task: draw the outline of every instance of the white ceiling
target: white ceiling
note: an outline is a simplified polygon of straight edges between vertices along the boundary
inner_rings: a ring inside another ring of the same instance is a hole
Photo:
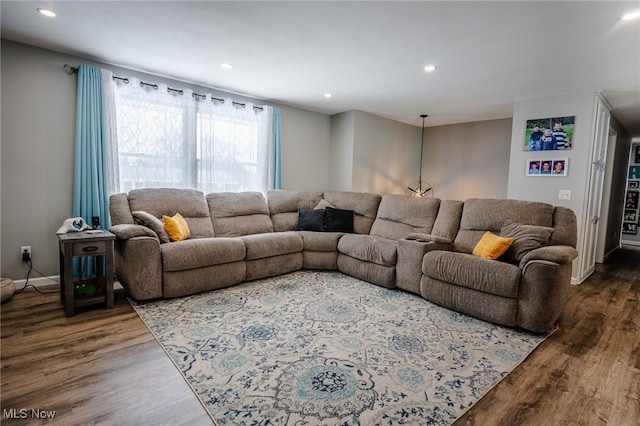
[[[640,136],[640,21],[622,22],[621,15],[640,8],[639,1],[489,2],[480,1],[418,2],[268,2],[221,2],[1,1],[1,33],[3,38],[125,67],[329,114],[357,109],[420,126],[422,113],[429,113],[428,126],[511,117],[514,102],[553,95],[602,90],[614,108],[614,113],[633,136]],[[35,12],[38,6],[56,11],[57,18],[46,18]],[[437,64],[437,71],[426,74],[423,69],[426,64]],[[219,65],[224,62],[234,63],[234,70],[224,70]],[[325,92],[333,93],[331,100],[323,97]]]

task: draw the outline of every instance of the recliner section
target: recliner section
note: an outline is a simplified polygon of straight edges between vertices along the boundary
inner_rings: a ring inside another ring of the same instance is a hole
[[[368,235],[361,235],[349,234],[342,237],[338,245],[338,269],[346,274],[389,288],[394,288],[396,284],[396,266],[398,262],[398,241],[415,232],[430,234],[435,222],[440,204],[440,200],[436,198],[423,198],[400,195],[385,195],[382,199]]]

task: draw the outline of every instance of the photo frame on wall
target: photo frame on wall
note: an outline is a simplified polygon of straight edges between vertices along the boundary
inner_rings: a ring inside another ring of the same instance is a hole
[[[638,212],[637,210],[629,209],[625,209],[624,212],[623,220],[624,222],[628,222],[637,223],[638,221]]]
[[[623,227],[622,232],[624,234],[629,234],[636,235],[637,233],[637,224],[631,223],[623,223]]]
[[[640,179],[640,166],[630,166],[629,169],[628,179],[634,180],[639,179]]]
[[[530,151],[570,150],[573,146],[575,120],[575,116],[567,116],[565,117],[556,117],[532,119],[526,121],[525,134],[523,150]]]
[[[640,188],[640,181],[636,180],[629,180],[627,184],[627,188],[630,189],[636,189]]]
[[[638,209],[638,201],[640,193],[639,191],[627,191],[627,193],[625,199],[625,209]]]
[[[568,158],[562,158],[558,159],[526,159],[526,176],[544,176],[559,177],[568,175]]]

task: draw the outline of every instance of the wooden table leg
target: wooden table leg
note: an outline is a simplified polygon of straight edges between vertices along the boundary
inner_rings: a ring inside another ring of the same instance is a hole
[[[105,257],[106,262],[105,269],[105,284],[106,306],[108,308],[113,308],[114,304],[113,276],[114,274],[114,262],[113,258],[114,252],[113,244],[110,240],[107,245]]]
[[[72,250],[73,244],[64,244],[64,276],[63,280],[64,282],[65,312],[66,316],[73,316],[75,313],[74,290],[73,277],[73,261]]]
[[[65,273],[65,264],[64,247],[62,243],[63,242],[59,242],[59,266],[60,288],[60,300],[64,305],[65,299],[65,279],[64,281]]]

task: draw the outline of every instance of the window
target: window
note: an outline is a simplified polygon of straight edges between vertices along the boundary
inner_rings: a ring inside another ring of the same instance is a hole
[[[198,112],[197,117],[197,188],[204,192],[241,191],[255,189],[258,170],[258,124],[257,120],[245,117],[236,117],[224,114],[207,114]]]
[[[274,163],[270,158],[272,139],[270,128],[271,107],[254,108],[252,104],[239,104],[229,100],[222,102],[207,97],[194,99],[190,90],[186,90],[181,94],[162,85],[153,86],[140,84],[136,79],[130,79],[130,84],[117,81],[115,93],[119,176],[119,190],[124,193],[136,188],[161,187],[191,188],[200,190],[204,193],[230,191],[260,191],[264,193],[269,187],[270,165]]]

